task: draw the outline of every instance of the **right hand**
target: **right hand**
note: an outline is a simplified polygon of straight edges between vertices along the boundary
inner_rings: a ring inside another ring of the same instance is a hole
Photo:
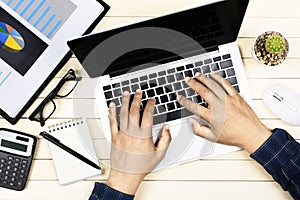
[[[178,96],[178,100],[180,104],[210,124],[210,127],[202,126],[197,120],[192,118],[191,121],[194,132],[198,135],[211,141],[217,142],[222,144],[238,146],[246,150],[251,154],[255,152],[270,136],[273,133],[265,125],[261,123],[259,119],[252,109],[230,84],[230,83],[217,74],[212,74],[212,78],[208,78],[201,74],[197,73],[195,79],[187,78],[186,81],[188,85],[192,88],[208,103],[208,107],[206,108],[196,103],[189,100],[182,96]]]

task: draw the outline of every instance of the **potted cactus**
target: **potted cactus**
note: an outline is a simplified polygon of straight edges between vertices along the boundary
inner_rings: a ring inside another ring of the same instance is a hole
[[[281,34],[277,32],[273,32],[269,31],[262,34],[256,39],[253,50],[254,58],[265,65],[270,66],[275,66],[281,64],[286,58],[288,54],[289,50],[289,45],[287,40]]]

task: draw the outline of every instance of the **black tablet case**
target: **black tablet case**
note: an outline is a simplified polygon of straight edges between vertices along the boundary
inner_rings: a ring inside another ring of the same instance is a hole
[[[13,124],[13,125],[17,123],[18,121],[37,98],[39,95],[49,83],[55,76],[58,72],[67,62],[71,57],[72,56],[72,52],[70,50],[64,57],[54,70],[48,77],[35,93],[31,98],[25,105],[17,115],[15,118],[11,117],[0,108],[0,115],[4,117],[9,123]],[[88,34],[92,32],[93,30],[107,13],[109,11],[110,7],[110,6],[105,3],[105,2],[101,0],[97,0],[104,8],[104,10],[99,16],[91,25],[84,34]]]

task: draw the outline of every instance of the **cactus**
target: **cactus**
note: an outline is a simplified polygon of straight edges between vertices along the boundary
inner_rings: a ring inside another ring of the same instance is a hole
[[[271,36],[266,40],[265,47],[267,52],[272,54],[276,54],[280,53],[285,49],[286,45],[285,39],[283,37],[276,35],[272,36]]]

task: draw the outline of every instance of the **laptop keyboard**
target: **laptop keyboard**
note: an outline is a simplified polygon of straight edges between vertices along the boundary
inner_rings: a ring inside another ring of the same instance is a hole
[[[138,89],[143,89],[143,96],[141,106],[141,114],[145,108],[148,99],[152,97],[156,97],[156,105],[154,109],[154,125],[160,124],[166,122],[193,115],[193,114],[179,104],[176,99],[177,95],[181,95],[184,96],[190,100],[198,103],[203,106],[207,107],[207,103],[192,89],[185,83],[185,77],[194,77],[197,72],[198,72],[207,76],[212,72],[217,72],[224,78],[231,83],[237,92],[240,92],[233,65],[230,54],[216,57],[212,59],[201,60],[197,62],[188,64],[187,65],[161,71],[123,81],[112,85],[108,85],[103,87],[104,92],[108,107],[111,102],[115,103],[117,107],[117,114],[119,117],[123,92],[127,91],[133,94]],[[131,94],[131,101],[133,97]]]

